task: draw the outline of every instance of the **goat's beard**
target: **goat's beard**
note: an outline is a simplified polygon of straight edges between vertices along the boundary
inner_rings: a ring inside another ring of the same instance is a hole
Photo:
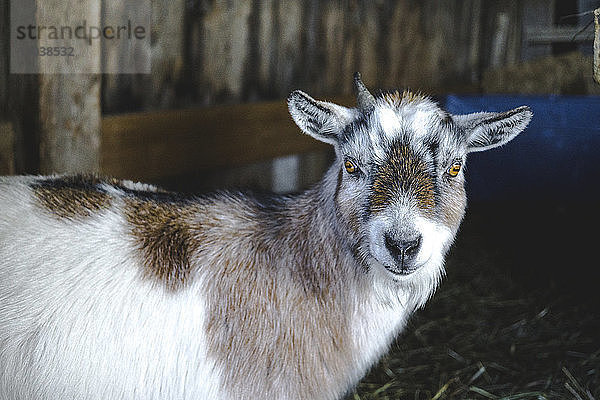
[[[427,263],[414,272],[409,275],[395,275],[387,270],[387,269],[373,258],[370,268],[370,272],[373,288],[379,301],[383,303],[399,303],[408,310],[413,311],[424,306],[426,302],[430,299],[435,292],[445,274],[444,263],[443,257],[433,257]]]

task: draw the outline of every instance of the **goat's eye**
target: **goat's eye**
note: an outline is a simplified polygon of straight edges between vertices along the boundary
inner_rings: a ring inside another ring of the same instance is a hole
[[[448,175],[449,175],[452,177],[453,177],[457,176],[460,171],[461,167],[461,163],[459,162],[454,162],[449,168],[447,171]]]
[[[351,174],[355,173],[358,169],[354,163],[352,161],[346,160],[344,164],[344,166],[347,172]]]

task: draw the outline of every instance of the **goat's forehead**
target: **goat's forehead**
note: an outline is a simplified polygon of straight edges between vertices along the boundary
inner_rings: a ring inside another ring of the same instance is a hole
[[[373,123],[380,128],[380,132],[389,140],[396,140],[400,134],[409,138],[419,139],[428,136],[443,121],[447,114],[434,103],[429,100],[420,100],[398,105],[388,103],[387,101],[381,102],[377,105],[373,111]]]
[[[450,115],[443,110],[434,102],[425,98],[420,98],[419,100],[400,104],[383,100],[378,102],[373,110],[350,126],[347,132],[350,146],[358,148],[358,151],[369,151],[377,158],[382,157],[387,153],[390,147],[399,143],[415,148],[419,148],[433,143],[444,146],[451,146],[458,145],[456,135],[452,127]]]

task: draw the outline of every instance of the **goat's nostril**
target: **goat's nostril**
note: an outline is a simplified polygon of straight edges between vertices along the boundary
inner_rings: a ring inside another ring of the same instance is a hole
[[[404,246],[405,251],[408,256],[413,256],[417,253],[418,253],[421,243],[421,236],[418,236],[418,237],[412,240],[404,242],[405,244],[405,248]]]
[[[385,236],[385,244],[391,256],[395,259],[400,263],[403,264],[412,258],[415,257],[419,250],[421,245],[422,238],[420,235],[409,240],[405,239],[394,239],[391,235],[387,234]]]
[[[389,234],[385,234],[385,243],[386,247],[392,256],[392,257],[397,258],[401,258],[402,254],[402,249],[398,246],[398,242],[393,239]]]

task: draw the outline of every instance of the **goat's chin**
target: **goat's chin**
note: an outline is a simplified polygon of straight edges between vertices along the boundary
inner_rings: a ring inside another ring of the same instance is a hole
[[[400,283],[405,282],[411,282],[416,280],[423,279],[423,275],[431,274],[439,268],[439,262],[435,262],[441,258],[431,255],[418,258],[415,263],[403,268],[395,264],[395,263],[389,256],[385,257],[380,257],[376,254],[372,254],[370,258],[373,259],[371,263],[373,267],[383,272],[383,275],[392,280]]]
[[[415,308],[421,308],[431,297],[435,292],[441,280],[445,273],[443,257],[433,257],[411,276],[408,276],[406,282],[401,282],[408,287]]]
[[[389,295],[396,297],[403,298],[406,306],[414,309],[421,308],[431,297],[435,292],[445,272],[443,260],[443,256],[436,257],[432,256],[427,261],[412,272],[408,274],[398,274],[391,271],[380,262],[373,258],[371,263],[372,271],[377,286]]]

